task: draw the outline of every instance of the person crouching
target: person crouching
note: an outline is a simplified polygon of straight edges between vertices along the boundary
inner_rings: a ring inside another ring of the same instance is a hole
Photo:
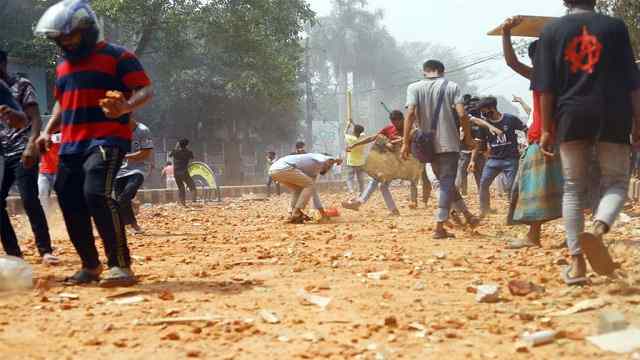
[[[292,190],[293,194],[291,204],[292,211],[288,222],[294,224],[301,224],[309,218],[303,212],[312,196],[314,200],[314,205],[322,217],[325,217],[324,209],[315,188],[315,184],[318,176],[326,174],[335,164],[340,165],[343,161],[327,155],[315,153],[306,153],[308,154],[290,155],[277,160],[269,169],[269,174],[273,180]]]

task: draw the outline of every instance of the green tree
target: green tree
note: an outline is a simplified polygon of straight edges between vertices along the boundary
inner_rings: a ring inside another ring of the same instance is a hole
[[[327,16],[320,18],[310,32],[313,58],[313,72],[315,100],[318,105],[316,116],[342,124],[335,129],[341,129],[346,118],[345,103],[345,93],[351,85],[353,90],[354,119],[364,125],[370,131],[380,128],[388,121],[386,112],[379,102],[383,101],[392,108],[401,109],[404,104],[407,86],[421,77],[422,72],[421,67],[425,60],[432,58],[442,60],[450,71],[448,78],[459,83],[467,91],[475,90],[469,83],[481,75],[464,68],[465,59],[453,48],[424,42],[398,43],[383,25],[384,14],[380,10],[372,11],[368,9],[366,0],[334,0],[332,12]],[[341,139],[341,132],[337,131],[336,136]]]
[[[632,43],[636,51],[636,54],[640,53],[640,1],[636,0],[598,0],[597,4],[600,11],[623,19],[627,25],[630,32]]]
[[[300,44],[304,25],[314,22],[314,14],[304,0],[93,0],[92,5],[101,20],[106,40],[128,47],[139,56],[155,84],[156,96],[152,104],[141,111],[139,116],[160,135],[197,139],[198,149],[206,148],[204,144],[224,141],[226,154],[229,158],[227,167],[228,183],[237,179],[240,172],[240,145],[260,147],[273,142],[283,142],[295,138],[297,132],[300,71],[302,67],[303,50]],[[56,0],[4,0],[8,4],[0,9],[0,14],[5,20],[0,25],[0,46],[7,48],[15,55],[53,68],[58,51],[50,42],[34,38],[32,28],[46,8]]]

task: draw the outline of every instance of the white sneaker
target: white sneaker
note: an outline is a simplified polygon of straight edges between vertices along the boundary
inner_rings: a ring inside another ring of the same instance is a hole
[[[42,258],[42,263],[49,266],[55,266],[60,264],[60,259],[52,254],[50,253],[46,253]]]

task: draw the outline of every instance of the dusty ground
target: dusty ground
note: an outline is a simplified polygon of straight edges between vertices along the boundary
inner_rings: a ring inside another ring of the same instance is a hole
[[[79,267],[74,252],[59,227],[55,232],[55,241],[65,265],[51,269],[38,264],[30,235],[22,241],[29,262],[33,264],[41,289],[19,293],[0,294],[0,353],[3,359],[76,359],[83,358],[136,359],[212,358],[235,359],[344,358],[379,359],[588,359],[638,359],[639,354],[622,356],[603,353],[583,339],[597,332],[598,315],[605,310],[621,310],[632,323],[640,323],[640,274],[639,217],[618,227],[611,237],[616,240],[613,250],[617,259],[623,261],[625,280],[613,281],[594,277],[592,287],[568,288],[559,281],[559,265],[566,256],[565,251],[548,248],[562,237],[558,222],[545,228],[544,248],[524,251],[504,251],[504,241],[523,234],[525,229],[502,226],[506,204],[502,199],[493,204],[500,212],[474,232],[454,228],[456,240],[440,241],[431,240],[433,206],[409,211],[406,201],[406,188],[394,190],[404,216],[388,219],[379,194],[359,213],[345,211],[330,224],[284,225],[282,215],[288,201],[288,195],[265,202],[230,200],[222,206],[206,206],[185,210],[172,205],[142,209],[140,219],[148,234],[129,238],[141,284],[131,289],[109,290],[96,287],[62,287],[61,280]],[[516,341],[522,332],[549,329],[565,332],[565,337],[547,345],[516,353]],[[494,282],[502,287],[501,300],[495,304],[476,304],[473,285]],[[581,301],[600,298],[609,302],[606,307],[569,316],[551,316],[552,312],[566,309]],[[512,280],[527,280],[545,288],[546,292],[520,297],[511,295],[506,285]],[[183,317],[202,317],[209,320],[181,324],[153,325],[144,321]],[[332,300],[325,309],[301,300],[300,291]],[[345,195],[323,194],[326,204],[337,206]],[[260,310],[272,311],[279,322],[273,325],[264,320]],[[143,301],[125,306],[121,301]],[[384,272],[380,279],[369,273]],[[473,195],[472,208],[478,208]]]

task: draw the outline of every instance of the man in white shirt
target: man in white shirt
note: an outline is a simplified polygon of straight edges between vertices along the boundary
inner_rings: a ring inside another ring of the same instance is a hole
[[[276,181],[293,191],[291,206],[292,212],[288,223],[297,224],[302,224],[307,218],[303,211],[311,198],[314,197],[314,204],[316,208],[324,218],[324,209],[315,189],[315,184],[316,180],[319,175],[325,175],[333,166],[342,164],[342,160],[326,155],[314,153],[306,153],[308,154],[290,155],[282,158],[276,161],[269,169],[269,175]]]

